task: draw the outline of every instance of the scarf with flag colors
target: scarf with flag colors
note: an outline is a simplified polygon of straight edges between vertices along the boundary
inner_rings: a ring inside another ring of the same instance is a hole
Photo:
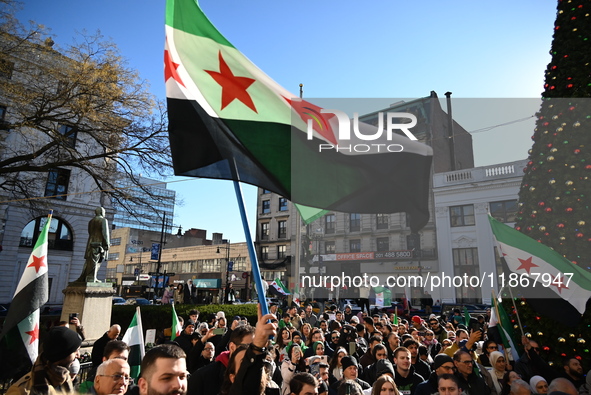
[[[513,325],[504,308],[499,302],[499,301],[495,296],[493,291],[491,299],[493,303],[491,311],[491,316],[489,322],[489,328],[496,328],[502,341],[504,349],[511,354],[514,361],[519,360],[519,351],[517,339],[515,338]]]
[[[402,152],[387,152],[373,146],[370,152],[330,150],[319,152],[319,144],[341,144],[366,141],[343,138],[336,132],[337,116],[321,113],[321,108],[298,98],[279,85],[257,67],[239,51],[214,27],[194,0],[167,0],[164,67],[169,119],[169,136],[175,174],[180,175],[241,181],[275,192],[296,203],[314,208],[304,220],[322,215],[321,209],[360,213],[379,213],[408,212],[411,219],[411,229],[416,232],[428,222],[428,200],[432,152],[430,147],[395,133],[390,133],[387,143],[403,145]],[[360,127],[364,135],[376,134],[375,128]],[[311,128],[312,139],[308,139],[308,124]]]
[[[591,273],[574,264],[552,249],[489,216],[489,221],[498,245],[499,251],[506,262],[510,271],[519,275],[517,284],[536,292],[533,297],[543,298],[550,294],[556,298],[560,298],[568,302],[582,315],[585,311],[587,302],[591,296]],[[528,279],[529,286],[525,285],[523,279]],[[511,286],[508,282],[510,277],[508,275],[505,284]]]
[[[172,315],[171,340],[173,340],[177,337],[181,335],[182,330],[182,326],[176,312],[174,304],[172,304]]]
[[[16,289],[0,335],[0,377],[9,378],[18,373],[29,370],[38,357],[39,341],[40,308],[48,301],[48,264],[47,260],[49,227],[52,219],[50,213],[37,240]]]
[[[128,362],[131,368],[130,376],[137,380],[140,375],[140,368],[141,362],[145,354],[144,337],[141,318],[140,307],[138,306],[131,322],[122,339],[130,348]]]

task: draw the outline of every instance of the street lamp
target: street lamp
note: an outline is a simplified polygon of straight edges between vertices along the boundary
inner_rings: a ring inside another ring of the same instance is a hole
[[[228,288],[230,281],[230,272],[232,269],[232,267],[230,263],[230,240],[227,240],[227,246],[223,247],[221,247],[222,248],[226,250],[226,289]],[[218,245],[216,252],[218,254],[220,253],[220,245],[219,247]],[[225,300],[227,296],[224,291],[223,296]],[[223,302],[224,300],[220,301]]]

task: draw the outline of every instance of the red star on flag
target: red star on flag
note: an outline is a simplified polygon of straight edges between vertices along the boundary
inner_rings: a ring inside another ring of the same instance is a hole
[[[34,343],[33,342],[39,338],[39,328],[37,323],[36,323],[34,328],[30,331],[26,331],[25,333],[32,337],[31,338],[29,344],[29,345]]]
[[[517,259],[521,262],[521,264],[516,270],[516,271],[522,269],[526,270],[529,276],[530,273],[531,275],[530,271],[532,267],[540,267],[532,262],[533,257],[531,255],[529,258],[525,260],[520,258]]]
[[[222,98],[221,109],[223,109],[236,99],[240,101],[257,114],[258,113],[251,97],[246,90],[257,80],[245,77],[235,76],[230,68],[225,61],[220,50],[219,55],[220,71],[205,70],[222,88]]]
[[[165,82],[172,78],[185,88],[185,86],[180,77],[177,71],[177,69],[181,64],[174,63],[170,54],[168,50],[164,50],[164,64]]]
[[[41,267],[46,266],[45,259],[46,261],[46,257],[44,256],[39,257],[32,255],[33,262],[32,262],[26,267],[34,267],[36,271],[36,273],[38,273]]]
[[[328,121],[336,115],[328,113],[322,115],[321,108],[311,103],[304,100],[291,100],[284,97],[284,98],[297,113],[304,122],[312,120],[313,129],[333,144],[337,144],[337,142],[334,133]]]
[[[565,280],[564,282],[564,277],[563,275],[559,281],[554,280],[552,283],[552,285],[556,286],[557,289],[560,295],[562,289],[569,289],[566,285]],[[558,284],[555,283],[559,282],[558,283]]]

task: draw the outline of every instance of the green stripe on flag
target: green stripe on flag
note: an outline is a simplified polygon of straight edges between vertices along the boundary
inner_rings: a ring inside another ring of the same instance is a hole
[[[220,44],[234,48],[232,44],[217,30],[205,15],[198,5],[197,0],[167,0],[166,5],[166,24],[176,29],[181,30],[194,35],[210,38]],[[183,4],[175,7],[175,3]]]
[[[302,218],[303,223],[307,225],[318,219],[322,217],[330,211],[322,209],[297,204],[295,205],[300,214]]]

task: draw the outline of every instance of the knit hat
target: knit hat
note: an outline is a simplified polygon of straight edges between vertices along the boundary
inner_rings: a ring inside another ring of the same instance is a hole
[[[453,364],[454,361],[453,361],[452,357],[442,353],[443,354],[437,354],[434,359],[434,361],[432,365],[432,369],[433,371],[440,367],[445,363],[449,362]]]
[[[341,359],[341,363],[343,371],[349,367],[352,366],[358,367],[357,361],[355,357],[350,356],[346,356]]]
[[[379,377],[384,374],[390,374],[393,378],[394,374],[394,368],[391,362],[387,359],[383,359],[376,361],[375,366],[376,377]]]
[[[51,329],[43,345],[44,349],[43,354],[46,359],[50,362],[55,362],[65,358],[76,351],[81,345],[82,341],[76,332],[66,327],[59,326]]]

